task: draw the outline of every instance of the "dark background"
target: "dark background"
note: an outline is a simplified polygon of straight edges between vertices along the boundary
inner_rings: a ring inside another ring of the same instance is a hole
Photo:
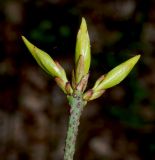
[[[119,85],[109,90],[100,98],[89,103],[83,113],[80,126],[76,149],[75,160],[155,160],[155,2],[150,0],[84,0],[8,0],[2,1],[0,1],[0,160],[62,160],[69,112],[69,107],[67,103],[66,97],[51,78],[43,72],[29,53],[21,39],[21,35],[26,36],[31,42],[51,55],[54,59],[58,60],[65,69],[69,78],[74,64],[74,55],[76,36],[82,17],[86,18],[91,41],[92,59],[90,72],[89,87],[92,87],[97,78],[125,60],[137,54],[141,54],[141,59],[126,79]]]

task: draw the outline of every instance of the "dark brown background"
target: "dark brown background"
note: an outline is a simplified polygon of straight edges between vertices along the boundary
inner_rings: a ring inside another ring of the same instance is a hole
[[[99,76],[107,72],[115,66],[127,59],[137,54],[142,55],[140,60],[134,69],[126,79],[119,85],[107,91],[104,96],[94,101],[90,102],[84,111],[81,121],[77,143],[77,148],[74,160],[155,160],[155,53],[155,2],[150,0],[96,0],[92,1],[88,0],[47,0],[43,1],[39,0],[1,0],[0,3],[0,160],[62,160],[69,112],[69,108],[65,96],[55,84],[56,83],[41,70],[24,45],[20,36],[24,34],[32,43],[46,51],[55,59],[59,61],[65,69],[69,78],[74,62],[74,52],[76,36],[82,16],[86,18],[91,41],[92,55],[92,60],[90,74],[89,87],[91,87]]]

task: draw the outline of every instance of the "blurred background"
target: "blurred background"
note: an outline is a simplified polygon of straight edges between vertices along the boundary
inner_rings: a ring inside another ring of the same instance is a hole
[[[86,18],[91,41],[92,57],[89,84],[88,88],[92,87],[96,79],[102,74],[106,73],[115,66],[137,54],[142,54],[141,59],[127,78],[119,85],[109,90],[100,98],[89,103],[85,109],[82,116],[79,131],[75,156],[75,160],[155,160],[155,1],[151,0],[96,0],[94,1],[84,0],[8,0],[0,1],[0,160],[62,160],[69,113],[69,107],[65,96],[52,79],[41,70],[24,45],[21,39],[21,35],[26,36],[31,42],[51,55],[54,59],[58,60],[65,69],[69,78],[71,78],[71,73],[74,63],[74,55],[76,36],[82,17]]]

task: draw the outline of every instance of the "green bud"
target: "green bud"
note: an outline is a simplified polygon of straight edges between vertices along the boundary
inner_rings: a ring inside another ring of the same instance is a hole
[[[135,56],[132,58],[131,58],[123,63],[117,66],[109,72],[107,74],[103,80],[101,80],[103,81],[99,83],[98,86],[96,85],[93,87],[94,91],[104,90],[112,87],[120,83],[129,73],[137,62],[139,60],[140,56],[141,55],[137,55]]]
[[[83,68],[84,72],[84,75],[82,75],[82,77],[86,74],[89,72],[90,63],[91,59],[90,50],[90,42],[88,33],[87,28],[86,22],[84,18],[82,18],[82,20],[80,28],[77,35],[76,47],[75,54],[75,64],[77,67],[79,60],[80,56],[83,56],[84,64]]]
[[[65,84],[68,81],[66,75],[65,71],[64,70],[60,65],[59,63],[54,61],[48,54],[35,46],[31,43],[23,36],[22,37],[22,38],[29,51],[30,51],[32,55],[35,59],[41,68],[45,71],[50,75],[53,77],[57,77],[61,78],[64,82]]]

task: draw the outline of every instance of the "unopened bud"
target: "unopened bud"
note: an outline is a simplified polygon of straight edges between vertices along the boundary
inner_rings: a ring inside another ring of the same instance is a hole
[[[131,58],[128,60],[117,66],[109,72],[107,74],[105,77],[97,86],[93,87],[93,88],[95,91],[104,90],[112,87],[120,83],[130,72],[139,59],[140,57],[140,55],[136,55],[138,56],[133,56],[135,57]]]
[[[63,68],[57,63],[55,63],[53,59],[45,52],[35,46],[31,43],[23,36],[22,37],[22,38],[25,44],[29,50],[32,55],[35,59],[41,68],[45,71],[50,75],[53,77],[58,77],[62,79],[65,83],[68,81],[66,75],[66,74]]]
[[[86,74],[89,72],[91,58],[90,51],[90,42],[88,33],[87,28],[86,22],[84,18],[82,18],[82,20],[80,28],[77,35],[76,47],[75,54],[75,64],[77,67],[79,59],[82,54],[83,58],[84,64],[83,71],[82,71],[84,74],[81,78]]]

